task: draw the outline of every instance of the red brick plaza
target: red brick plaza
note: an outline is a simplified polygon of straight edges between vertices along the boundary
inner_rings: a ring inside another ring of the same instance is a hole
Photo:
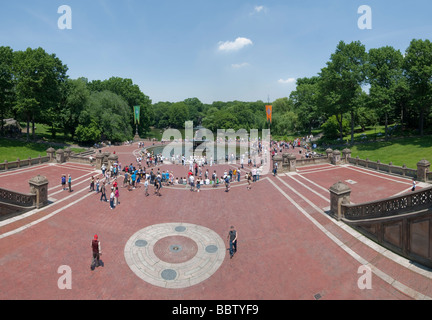
[[[88,165],[68,163],[64,164],[47,164],[0,173],[1,187],[28,193],[28,180],[37,175],[45,176],[49,181],[49,197],[53,204],[12,220],[0,221],[0,299],[49,300],[92,300],[96,299],[131,300],[310,300],[318,299],[327,300],[387,300],[428,299],[432,296],[431,271],[385,250],[326,214],[330,204],[329,188],[338,181],[350,181],[352,203],[359,203],[383,198],[410,191],[411,180],[387,175],[349,165],[335,166],[329,164],[298,168],[296,173],[263,176],[247,191],[244,175],[248,168],[242,171],[241,181],[233,183],[228,193],[223,185],[216,188],[204,185],[199,192],[192,192],[185,186],[163,187],[161,197],[155,196],[151,185],[150,196],[144,197],[144,186],[130,191],[120,186],[120,205],[110,211],[109,203],[99,201],[100,195],[89,191],[90,176],[101,177],[101,172]],[[138,148],[137,144],[111,148],[105,150],[116,153],[122,166],[136,162],[134,154]],[[91,271],[91,241],[96,233],[101,241],[103,266]],[[238,251],[231,260],[228,253],[227,233],[232,224],[239,233]],[[59,288],[60,266],[70,267],[71,288]],[[371,288],[360,288],[359,279],[367,273],[361,272],[363,264],[371,270]],[[159,169],[173,171],[176,176],[187,176],[188,166],[166,165]],[[71,174],[73,193],[63,191],[60,184],[61,174]],[[216,169],[220,177],[230,164],[209,167],[210,174]]]

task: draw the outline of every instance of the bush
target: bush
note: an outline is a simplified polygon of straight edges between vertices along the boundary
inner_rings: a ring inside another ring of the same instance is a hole
[[[337,120],[336,116],[331,116],[321,127],[323,133],[327,139],[336,139],[340,137],[340,125],[338,121]],[[341,134],[345,135],[349,133],[350,131],[350,124],[348,120],[347,119],[343,119],[342,124],[343,133]]]

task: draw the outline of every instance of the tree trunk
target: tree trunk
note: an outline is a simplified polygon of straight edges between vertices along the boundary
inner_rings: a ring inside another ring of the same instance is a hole
[[[419,126],[420,135],[423,137],[424,133],[424,108],[420,108]]]
[[[27,143],[30,139],[30,116],[31,115],[27,114]]]
[[[354,145],[354,127],[355,121],[354,116],[354,112],[355,111],[351,110],[351,145]]]
[[[32,139],[34,142],[35,138],[35,126],[34,115],[32,115]]]
[[[388,112],[385,112],[385,140],[388,141]]]
[[[337,119],[339,123],[340,129],[340,139],[343,143],[343,114],[340,114],[340,120],[339,122],[339,118],[337,115]]]

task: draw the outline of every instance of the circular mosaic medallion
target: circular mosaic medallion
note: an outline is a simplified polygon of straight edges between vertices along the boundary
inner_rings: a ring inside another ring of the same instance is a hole
[[[183,288],[195,285],[207,279],[216,272],[221,265],[225,257],[225,244],[218,234],[207,228],[198,225],[179,223],[166,223],[147,227],[135,233],[127,242],[124,250],[125,260],[133,272],[143,280],[153,285],[166,288]]]

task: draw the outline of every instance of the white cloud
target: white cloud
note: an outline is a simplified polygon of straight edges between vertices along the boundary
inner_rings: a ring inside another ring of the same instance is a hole
[[[233,67],[231,68],[238,69],[243,68],[249,66],[250,64],[246,62],[238,64],[234,64],[230,65]]]
[[[254,11],[258,13],[264,10],[264,6],[255,6]]]
[[[252,45],[253,43],[251,40],[243,37],[239,37],[234,41],[219,42],[219,46],[218,47],[219,51],[231,52],[232,51],[237,51],[248,45]]]
[[[286,79],[280,79],[279,78],[278,83],[283,84],[288,84],[295,83],[296,81],[296,79],[294,78],[290,78]]]

